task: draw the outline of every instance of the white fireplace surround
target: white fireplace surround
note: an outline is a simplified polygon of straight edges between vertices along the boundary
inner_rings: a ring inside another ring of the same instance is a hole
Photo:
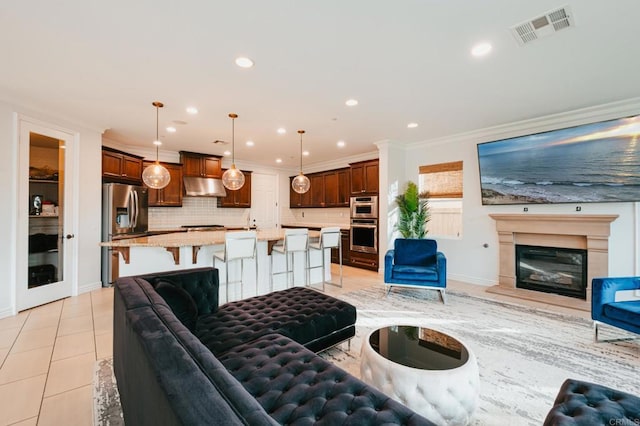
[[[495,220],[499,243],[499,274],[498,285],[491,287],[488,291],[542,302],[586,310],[590,310],[591,292],[591,282],[594,277],[608,276],[608,240],[610,233],[610,223],[616,219],[619,215],[570,215],[548,214],[489,214]],[[515,244],[538,246],[582,249],[587,250],[587,299],[585,300],[547,293],[516,288]]]

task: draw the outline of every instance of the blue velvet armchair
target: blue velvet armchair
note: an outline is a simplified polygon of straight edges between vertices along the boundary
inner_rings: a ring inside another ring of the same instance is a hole
[[[598,327],[600,323],[604,323],[635,333],[640,334],[640,277],[618,277],[616,278],[593,278],[592,283],[592,318],[594,321],[595,340],[598,341]],[[627,339],[614,339],[617,340],[629,340]],[[608,341],[615,341],[612,338]]]
[[[396,239],[394,243],[394,249],[388,250],[385,256],[384,283],[387,287],[387,295],[393,286],[439,290],[443,303],[446,303],[445,295],[446,283],[446,256],[437,250],[437,241],[430,239]]]

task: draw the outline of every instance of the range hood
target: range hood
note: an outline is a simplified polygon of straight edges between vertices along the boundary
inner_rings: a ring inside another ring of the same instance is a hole
[[[185,196],[204,197],[224,197],[227,195],[221,179],[197,177],[183,177],[185,192]]]

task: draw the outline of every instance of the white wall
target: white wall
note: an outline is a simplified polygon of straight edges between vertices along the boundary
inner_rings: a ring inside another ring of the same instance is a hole
[[[482,206],[476,146],[479,143],[598,121],[636,114],[640,113],[640,100],[636,99],[521,122],[425,142],[407,147],[405,154],[406,178],[417,182],[419,165],[463,160],[464,164],[463,179],[463,235],[461,239],[450,239],[438,238],[439,249],[446,253],[448,260],[448,273],[450,278],[471,283],[486,285],[498,284],[498,240],[494,222],[488,215],[492,213],[523,213],[523,205],[504,206]],[[637,275],[638,239],[638,215],[640,211],[634,203],[581,203],[581,213],[576,213],[576,204],[527,205],[530,214],[616,214],[620,217],[612,223],[609,241],[609,276]]]
[[[71,278],[74,293],[87,291],[100,286],[100,233],[101,195],[99,190],[101,178],[101,134],[99,130],[90,129],[66,119],[56,118],[46,113],[32,111],[21,106],[0,101],[0,147],[3,153],[0,157],[0,192],[6,205],[0,211],[0,296],[0,318],[16,313],[15,291],[16,285],[25,283],[16,283],[16,239],[27,237],[16,235],[15,231],[18,227],[18,221],[28,221],[26,217],[19,218],[17,213],[18,169],[18,142],[16,125],[14,117],[16,113],[42,121],[56,127],[62,127],[78,134],[77,147],[77,203],[79,212],[74,228],[70,232],[75,234],[78,254],[76,275]]]

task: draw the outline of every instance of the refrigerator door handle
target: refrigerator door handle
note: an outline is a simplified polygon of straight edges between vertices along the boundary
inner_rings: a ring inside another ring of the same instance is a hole
[[[133,192],[134,196],[135,206],[134,223],[133,227],[135,232],[135,227],[136,229],[138,225],[139,213],[139,199],[138,192],[134,190]]]
[[[129,220],[128,227],[132,230],[134,226],[135,205],[134,199],[133,192],[129,192],[128,199],[128,212]]]

